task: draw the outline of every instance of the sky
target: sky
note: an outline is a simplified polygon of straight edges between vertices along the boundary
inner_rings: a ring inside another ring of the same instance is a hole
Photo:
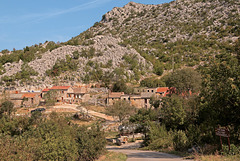
[[[122,7],[131,1],[131,0],[44,0],[39,1],[27,0],[0,0],[0,51],[6,49],[10,50],[17,49],[22,49],[27,46],[31,46],[35,44],[44,43],[45,41],[64,42],[78,35],[92,26],[95,22],[99,22],[104,14],[111,10],[115,7]],[[147,4],[160,4],[169,2],[172,0],[132,0],[133,1],[138,3]]]

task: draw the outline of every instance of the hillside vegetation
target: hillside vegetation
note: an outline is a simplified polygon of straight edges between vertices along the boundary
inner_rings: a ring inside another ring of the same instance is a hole
[[[28,84],[40,85],[45,84],[50,84],[58,82],[68,82],[81,81],[88,82],[93,81],[102,82],[107,86],[120,78],[128,82],[137,83],[143,78],[153,74],[160,75],[167,71],[187,66],[196,68],[200,65],[208,63],[211,58],[219,55],[232,53],[240,34],[240,2],[235,0],[177,0],[169,3],[154,5],[145,5],[131,2],[121,8],[114,8],[103,16],[101,21],[96,23],[86,31],[66,42],[62,43],[47,42],[29,47],[25,47],[24,50],[12,50],[14,51],[3,50],[0,59],[0,72],[3,85],[16,85],[20,86]],[[24,73],[22,66],[27,66],[32,72],[27,75],[18,73]]]

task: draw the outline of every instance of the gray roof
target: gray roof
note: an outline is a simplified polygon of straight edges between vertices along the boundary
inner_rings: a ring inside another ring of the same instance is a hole
[[[152,93],[146,92],[142,92],[141,94],[141,98],[150,98],[155,95]]]
[[[141,95],[131,95],[130,98],[141,98]]]
[[[23,96],[22,98],[23,94],[10,94],[10,99],[19,100],[23,99]]]

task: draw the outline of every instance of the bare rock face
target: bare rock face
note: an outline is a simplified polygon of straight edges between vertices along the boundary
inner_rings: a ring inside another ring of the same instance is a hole
[[[143,64],[145,67],[146,63],[146,60],[135,50],[131,48],[130,50],[125,47],[120,46],[119,44],[121,41],[121,39],[117,39],[110,36],[98,36],[94,38],[95,43],[93,46],[94,48],[103,52],[103,56],[93,58],[92,60],[96,62],[100,62],[104,64],[105,64],[110,60],[112,60],[113,64],[112,69],[116,68],[117,67],[123,62],[122,57],[126,54],[132,54],[137,55],[138,61],[138,62]],[[104,50],[105,49],[107,50]]]
[[[56,84],[63,80],[69,84],[74,84],[74,81],[82,81],[82,78],[95,68],[95,66],[89,66],[89,62],[96,64],[100,67],[103,72],[112,71],[117,68],[123,68],[125,72],[131,76],[135,74],[136,70],[130,68],[123,58],[126,55],[134,55],[137,60],[139,67],[136,72],[153,74],[153,64],[162,64],[167,71],[172,63],[173,54],[182,62],[179,67],[183,66],[191,62],[193,68],[202,63],[201,60],[207,60],[209,56],[213,53],[219,52],[224,45],[220,44],[217,48],[218,43],[227,43],[230,47],[239,37],[239,26],[240,2],[232,0],[225,1],[221,0],[202,1],[198,0],[176,0],[169,3],[154,5],[147,5],[131,2],[122,7],[116,7],[104,15],[101,21],[86,31],[65,43],[60,44],[53,50],[43,53],[39,56],[36,52],[37,58],[27,64],[40,74],[32,77],[36,84],[40,87],[46,87],[50,85],[54,82]],[[57,60],[65,60],[67,56],[73,57],[73,51],[78,51],[81,57],[77,60],[78,66],[78,71],[67,71],[58,77],[53,78],[46,76],[46,71],[53,68]],[[20,60],[19,62],[7,63],[3,65],[6,71],[2,76],[10,76],[20,72],[23,62]],[[83,56],[80,54],[94,48],[96,53],[101,53],[90,57]],[[49,41],[40,46],[47,49]],[[111,62],[111,66],[106,66],[107,62]],[[72,40],[75,43],[68,43]],[[212,46],[208,47],[209,42]],[[83,43],[88,41],[92,43]]]
[[[97,51],[103,52],[102,56],[94,57],[90,59],[89,59],[82,57],[79,58],[79,70],[82,70],[83,68],[89,60],[91,60],[95,62],[105,64],[110,60],[112,60],[113,65],[111,70],[112,70],[120,65],[119,64],[123,61],[122,58],[125,54],[132,54],[137,55],[138,61],[145,66],[147,64],[145,59],[137,52],[133,49],[128,49],[117,44],[122,41],[120,40],[110,36],[104,36],[100,35],[93,38],[91,39],[95,42],[93,45],[87,46],[71,46],[69,45],[61,47],[56,49],[51,52],[49,51],[43,54],[41,58],[39,58],[27,64],[40,74],[38,75],[40,76],[44,76],[46,71],[47,70],[52,68],[58,59],[61,60],[65,60],[67,54],[68,55],[72,57],[74,51],[78,51],[81,52],[82,50],[86,50],[92,47]],[[151,68],[151,63],[150,66]]]
[[[24,62],[20,59],[18,63],[13,62],[15,63],[8,63],[4,64],[4,67],[7,72],[0,76],[0,77],[5,76],[11,76],[15,74],[20,71],[21,71],[21,67],[23,63]]]
[[[51,52],[49,51],[43,54],[41,59],[37,59],[27,64],[40,74],[40,76],[43,76],[45,74],[46,70],[51,69],[54,65],[58,59],[61,60],[66,58],[66,55],[68,55],[72,56],[72,52],[73,52],[78,49],[77,47],[73,46],[65,46],[58,48],[54,50]]]

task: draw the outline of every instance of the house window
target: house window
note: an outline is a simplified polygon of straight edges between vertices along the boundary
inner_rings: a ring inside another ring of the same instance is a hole
[[[152,94],[154,92],[152,89]]]
[[[114,98],[111,99],[114,100]]]
[[[64,91],[60,91],[63,93],[64,93]]]
[[[148,90],[147,90],[148,92],[150,91]]]

